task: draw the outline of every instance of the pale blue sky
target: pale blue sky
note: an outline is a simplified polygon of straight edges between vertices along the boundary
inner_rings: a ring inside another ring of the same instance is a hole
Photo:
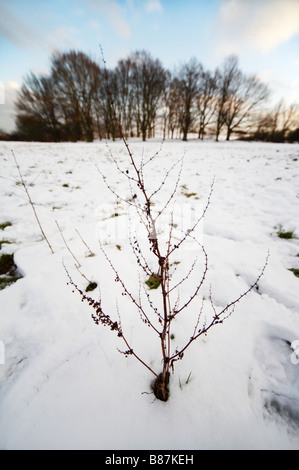
[[[285,98],[286,102],[299,102],[299,0],[9,0],[0,0],[0,84],[5,91],[5,104],[0,104],[0,128],[12,129],[13,102],[24,77],[30,70],[37,74],[48,73],[51,54],[56,50],[79,49],[101,62],[99,44],[103,47],[108,66],[113,67],[119,59],[138,49],[146,49],[166,67],[171,69],[194,56],[207,68],[213,70],[230,53],[238,54],[242,71],[256,74],[267,83],[274,92],[273,99]]]

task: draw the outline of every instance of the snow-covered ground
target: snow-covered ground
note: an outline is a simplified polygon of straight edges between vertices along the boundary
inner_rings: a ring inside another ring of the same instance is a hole
[[[182,224],[186,230],[204,207],[214,178],[215,182],[210,205],[200,229],[208,260],[208,275],[202,289],[183,320],[174,322],[174,350],[190,338],[204,297],[209,298],[210,286],[216,308],[220,309],[236,298],[253,283],[264,265],[268,250],[271,254],[266,270],[256,289],[238,303],[234,312],[222,325],[216,326],[190,346],[182,361],[177,361],[170,382],[170,399],[165,404],[148,394],[153,375],[130,355],[127,359],[117,351],[127,349],[120,339],[106,327],[95,325],[90,316],[93,311],[70,286],[62,262],[66,265],[74,280],[83,290],[88,283],[74,266],[75,260],[67,249],[57,226],[57,222],[69,247],[81,265],[80,270],[88,279],[99,283],[104,310],[117,320],[116,301],[128,340],[144,360],[159,373],[161,368],[159,342],[141,321],[132,303],[122,296],[114,274],[102,253],[98,239],[137,299],[145,278],[137,276],[136,263],[127,235],[134,226],[143,246],[146,240],[132,214],[128,217],[126,204],[109,191],[98,170],[106,177],[106,182],[126,199],[131,196],[125,177],[116,170],[111,153],[124,171],[130,169],[125,148],[121,142],[109,143],[109,150],[104,142],[52,144],[0,142],[1,175],[0,184],[1,211],[0,224],[9,221],[12,225],[0,231],[0,239],[12,242],[2,245],[1,253],[12,253],[23,278],[0,292],[0,449],[299,449],[299,361],[294,351],[299,347],[299,280],[290,269],[299,267],[299,238],[283,239],[276,234],[279,226],[299,237],[299,144],[286,144],[187,142],[164,142],[158,157],[144,168],[146,183],[153,192],[168,169],[184,154],[184,164],[176,198],[174,228]],[[18,177],[11,150],[15,153],[44,230],[54,250],[53,255],[43,239]],[[185,276],[196,255],[187,243],[174,253],[175,279]],[[143,155],[144,161],[160,149],[160,143],[131,141],[130,146],[137,159]],[[158,208],[165,201],[179,169],[177,164],[156,202]],[[186,280],[180,288],[181,303],[193,292]],[[201,278],[203,265],[200,257],[192,276]],[[159,229],[168,231],[170,221],[164,220]],[[159,290],[150,292],[155,302],[159,302]],[[89,294],[96,299],[100,296],[98,289]]]

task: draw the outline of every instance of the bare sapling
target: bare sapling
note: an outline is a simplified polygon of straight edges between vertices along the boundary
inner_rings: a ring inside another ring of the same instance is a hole
[[[156,353],[150,350],[150,354],[160,358],[161,370],[155,370],[149,359],[145,359],[130,343],[129,336],[121,324],[124,313],[118,310],[114,318],[103,310],[101,298],[96,300],[86,294],[72,279],[67,270],[69,281],[80,294],[82,298],[93,308],[92,318],[97,325],[101,324],[110,328],[125,344],[126,350],[122,352],[126,357],[133,356],[153,375],[152,390],[157,399],[166,402],[169,397],[169,388],[170,374],[174,372],[176,362],[182,360],[186,351],[197,339],[206,334],[215,326],[223,323],[233,312],[237,303],[246,296],[258,283],[265,270],[268,257],[258,276],[246,290],[224,307],[217,309],[213,302],[211,290],[208,299],[204,300],[198,305],[200,291],[205,283],[208,269],[208,256],[203,245],[199,240],[199,228],[211,202],[214,183],[213,181],[204,207],[188,228],[181,231],[174,222],[176,197],[180,183],[183,166],[183,158],[170,167],[160,178],[154,189],[147,184],[147,170],[160,156],[160,151],[145,160],[143,155],[139,159],[133,153],[116,116],[112,98],[111,105],[128,160],[121,165],[108,147],[112,159],[117,171],[127,184],[130,197],[120,194],[100,171],[103,181],[112,194],[125,204],[135,215],[135,219],[147,236],[143,239],[138,238],[137,231],[130,235],[130,245],[139,275],[139,285],[134,293],[128,285],[127,279],[122,276],[104,247],[103,242],[99,241],[101,250],[123,292],[130,302],[146,327],[150,328],[157,341],[153,342],[153,347],[160,346]],[[183,344],[173,346],[173,328],[179,318],[183,316],[188,310],[188,320],[186,325],[190,330]],[[197,253],[186,272],[176,260],[183,249],[190,243]],[[161,223],[161,219],[166,217],[170,222],[167,226],[167,230],[161,230],[161,225],[165,228],[166,224]],[[169,183],[172,189],[165,193],[164,188]],[[183,289],[190,281],[191,289]],[[145,288],[141,279],[147,279]],[[190,316],[194,318],[190,328]]]
[[[144,168],[158,156],[158,153],[138,166],[127,142],[126,147],[128,152],[130,164],[130,171],[121,169],[118,162],[114,160],[117,169],[127,181],[131,192],[131,197],[127,199],[115,191],[102,174],[103,180],[112,193],[125,202],[135,211],[140,224],[145,228],[147,235],[148,251],[142,245],[142,241],[132,234],[129,242],[137,264],[137,269],[141,270],[143,278],[146,278],[149,289],[144,290],[147,306],[142,301],[140,293],[141,287],[134,295],[129,288],[125,279],[121,278],[118,270],[109,257],[100,239],[99,241],[101,250],[115,276],[115,281],[120,284],[124,294],[129,298],[145,325],[149,326],[159,339],[162,371],[155,371],[139,355],[131,346],[122,326],[121,313],[117,313],[118,318],[113,320],[108,313],[103,312],[101,298],[98,302],[84,293],[73,281],[68,272],[70,282],[95,311],[91,316],[97,325],[101,324],[109,326],[124,342],[126,346],[125,356],[133,356],[155,376],[152,387],[155,397],[163,401],[167,401],[169,396],[169,382],[170,374],[174,369],[175,362],[182,359],[186,350],[190,347],[193,342],[210,331],[212,327],[220,324],[231,315],[237,302],[247,295],[258,283],[265,270],[267,261],[258,276],[247,290],[218,311],[214,305],[211,290],[208,301],[212,314],[209,319],[204,313],[204,301],[200,307],[195,306],[200,290],[204,284],[208,268],[208,256],[204,247],[194,235],[210,204],[213,188],[212,184],[206,204],[201,214],[186,231],[182,234],[181,238],[174,237],[174,223],[170,224],[168,238],[161,237],[157,226],[159,220],[165,212],[175,197],[180,179],[181,167],[175,182],[173,190],[160,209],[153,202],[155,196],[160,193],[170,172],[163,176],[161,182],[157,186],[157,190],[150,190],[145,185]],[[188,309],[195,311],[194,325],[185,344],[172,350],[172,327],[175,320]],[[182,274],[179,280],[173,281],[174,272],[178,272],[180,268],[176,263],[178,252],[191,240],[202,257],[200,276],[197,269],[198,258],[195,258],[186,274]],[[192,277],[197,279],[191,295],[185,300],[181,302],[179,290]],[[161,301],[156,306],[157,290]],[[170,212],[170,220],[173,220],[173,208]],[[157,260],[149,259],[148,252]],[[150,297],[155,292],[155,301]]]

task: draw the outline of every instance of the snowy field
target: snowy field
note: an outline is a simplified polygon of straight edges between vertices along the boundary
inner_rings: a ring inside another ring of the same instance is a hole
[[[136,263],[128,239],[128,233],[134,225],[138,233],[137,219],[128,219],[126,204],[109,191],[98,170],[106,177],[106,181],[126,199],[131,196],[126,179],[116,170],[111,153],[125,172],[128,168],[126,149],[121,142],[110,143],[108,148],[104,142],[52,144],[0,142],[1,173],[0,184],[0,231],[1,253],[12,254],[22,278],[0,292],[0,449],[299,449],[299,360],[296,355],[299,349],[299,279],[291,270],[299,269],[299,145],[228,142],[165,142],[157,158],[144,169],[147,186],[154,191],[168,169],[184,154],[184,164],[176,197],[177,216],[175,228],[181,223],[186,227],[205,206],[213,179],[215,179],[211,202],[201,227],[202,240],[208,255],[208,275],[202,288],[183,322],[174,324],[174,348],[183,344],[190,336],[204,297],[209,297],[210,285],[216,309],[221,309],[249,288],[262,269],[269,249],[270,256],[265,273],[254,290],[237,304],[235,311],[222,325],[216,326],[190,346],[182,361],[177,361],[170,382],[170,399],[165,403],[154,399],[150,386],[153,375],[130,355],[127,359],[116,350],[126,350],[124,343],[106,327],[95,325],[91,318],[93,311],[68,284],[62,261],[83,291],[88,283],[76,268],[74,258],[67,248],[57,226],[56,220],[68,246],[80,264],[80,270],[88,280],[98,283],[104,308],[117,321],[116,300],[127,336],[136,351],[157,371],[161,368],[159,342],[151,338],[148,328],[142,323],[131,302],[121,296],[114,274],[102,253],[98,239],[128,285],[138,298],[139,285],[146,280],[137,276]],[[18,176],[10,149],[13,149],[44,230],[54,251],[53,255],[42,237]],[[187,245],[175,254],[176,276],[185,276],[196,254]],[[158,140],[145,143],[131,141],[131,148],[137,159],[143,154],[144,161],[161,148]],[[176,181],[178,166],[170,173],[169,186],[162,190],[157,205],[167,199],[171,187]],[[182,298],[190,296],[187,282],[182,284],[180,294]],[[279,238],[278,230],[294,232],[292,238]],[[161,233],[169,228],[168,221],[162,221]],[[193,274],[203,276],[200,263]],[[159,290],[151,292],[155,301],[159,301]],[[98,289],[89,294],[98,300]]]

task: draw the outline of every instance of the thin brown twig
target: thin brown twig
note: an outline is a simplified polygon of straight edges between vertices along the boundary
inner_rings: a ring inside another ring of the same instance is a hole
[[[122,279],[120,278],[117,270],[114,266],[111,260],[108,256],[102,245],[101,241],[99,239],[100,248],[106,259],[114,272],[116,276],[116,281],[120,283],[126,293],[132,301],[133,303],[143,315],[147,321],[150,326],[156,331],[156,333],[160,335],[159,331],[157,330],[150,320],[143,308],[138,302],[127,288],[126,285]]]
[[[183,348],[175,353],[169,360],[177,360],[177,358],[181,357],[184,352],[191,344],[194,341],[200,336],[207,333],[213,326],[218,324],[222,324],[224,320],[228,318],[232,313],[236,304],[250,292],[254,289],[263,275],[268,264],[269,256],[268,252],[265,263],[259,275],[253,284],[236,299],[228,304],[217,314],[213,304],[211,298],[210,299],[212,307],[214,312],[214,316],[208,326],[206,326],[198,331],[197,334],[193,334],[193,335]],[[227,311],[227,315],[223,316]],[[233,309],[230,311],[228,310]]]
[[[207,202],[201,215],[196,221],[193,225],[186,233],[182,238],[172,249],[169,253],[169,256],[182,245],[188,237],[193,232],[194,232],[196,228],[204,217],[209,207],[213,191],[214,183],[214,179],[211,185],[211,187],[210,192],[208,196]]]
[[[89,280],[84,273],[82,273],[79,267],[77,266],[79,265],[74,264],[76,265],[74,265],[77,270],[84,279],[90,284],[92,284],[92,281]]]
[[[13,150],[11,148],[11,152],[13,157],[20,177],[21,183],[24,189],[27,196],[29,202],[31,206],[35,217],[41,232],[44,239],[47,243],[50,249],[52,254],[54,254],[53,248],[49,242],[48,238],[46,236],[36,211],[35,206],[32,200],[26,184],[24,179],[19,165]]]
[[[70,253],[76,262],[79,268],[80,266],[81,268],[81,264],[80,263],[74,254],[71,250],[67,242],[66,241],[61,229],[56,219],[55,222],[57,226],[61,236],[67,249]]]
[[[90,254],[88,255],[91,257],[95,256],[95,255],[89,247],[77,229],[75,229],[76,232],[80,238],[82,242],[86,247],[88,250]]]
[[[117,332],[118,336],[122,338],[129,350],[125,353],[132,355],[142,364],[156,377],[158,376],[136,353],[130,346],[128,342],[123,333],[121,326],[118,322],[113,322],[109,315],[105,314],[103,310],[101,305],[101,301],[96,301],[90,297],[85,294],[74,282],[71,277],[65,265],[63,264],[65,270],[69,280],[69,282],[76,290],[81,296],[83,300],[88,302],[90,306],[94,308],[97,314],[92,315],[92,318],[95,322],[97,324],[101,323],[110,327],[111,330]]]

